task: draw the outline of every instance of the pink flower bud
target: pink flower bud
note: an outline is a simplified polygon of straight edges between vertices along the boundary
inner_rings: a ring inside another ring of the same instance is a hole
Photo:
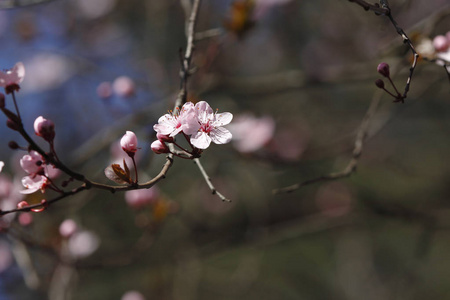
[[[161,140],[156,140],[151,144],[151,148],[154,153],[159,154],[165,153],[169,153],[170,150],[169,149],[166,144],[160,141]]]
[[[131,131],[126,131],[126,133],[122,138],[120,142],[120,144],[123,150],[131,157],[133,157],[135,153],[136,151],[137,153],[137,145],[138,143],[136,135]]]
[[[388,77],[390,76],[389,65],[386,63],[380,63],[377,68],[378,74],[379,72],[382,76],[386,77]]]
[[[157,133],[156,135],[157,139],[164,143],[165,142],[169,143],[173,143],[174,142],[174,138],[168,135],[160,134],[162,133]]]
[[[41,137],[48,142],[52,142],[55,136],[55,132],[54,128],[55,126],[53,122],[44,118],[40,116],[35,120],[34,124],[34,128],[35,132],[36,135]]]
[[[450,41],[443,35],[437,35],[433,40],[433,45],[436,51],[441,52],[446,52],[450,45]]]

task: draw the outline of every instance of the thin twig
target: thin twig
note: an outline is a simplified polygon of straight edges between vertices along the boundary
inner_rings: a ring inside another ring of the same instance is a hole
[[[304,186],[314,183],[318,182],[338,179],[350,176],[356,170],[359,158],[362,152],[365,139],[367,138],[367,134],[369,129],[370,122],[378,107],[381,99],[382,93],[376,93],[373,97],[369,107],[359,127],[355,140],[354,147],[351,159],[346,167],[342,171],[328,174],[312,179],[307,180],[300,183],[277,189],[273,190],[274,194],[290,193]]]
[[[194,162],[198,167],[212,193],[212,194],[216,194],[222,201],[232,202],[222,194],[216,190],[216,189],[212,183],[210,178],[209,176],[204,169],[199,159],[195,157]]]
[[[385,8],[381,7],[377,4],[370,4],[365,1],[361,0],[349,0],[349,2],[353,2],[359,5],[365,9],[363,10],[369,11],[369,10],[374,12],[379,15],[388,15],[390,12],[389,8]]]
[[[409,90],[411,81],[417,62],[419,55],[416,51],[411,41],[404,31],[396,22],[393,17],[391,13],[390,12],[387,16],[395,28],[397,32],[402,38],[404,43],[408,45],[413,55],[413,62],[410,67],[409,73],[402,98],[403,99],[398,99],[403,102],[404,102],[404,100],[407,96],[407,94]]]
[[[178,96],[176,100],[175,107],[180,107],[186,102],[187,98],[187,80],[191,73],[191,61],[193,53],[195,46],[194,41],[195,33],[195,29],[197,21],[198,12],[200,5],[201,0],[195,0],[193,4],[187,26],[186,35],[187,33],[187,44],[186,49],[183,60],[181,66],[180,76],[181,80],[181,87]]]
[[[370,10],[374,12],[379,15],[387,16],[399,35],[403,38],[403,43],[407,44],[411,51],[413,55],[413,61],[410,67],[409,73],[404,90],[403,96],[399,94],[395,102],[400,102],[404,103],[404,100],[407,96],[408,91],[409,91],[412,78],[418,59],[419,55],[415,49],[411,41],[404,31],[397,23],[393,17],[389,6],[387,0],[380,0],[381,6],[377,4],[372,5],[362,0],[350,0],[348,1],[353,2],[361,6],[366,10]]]

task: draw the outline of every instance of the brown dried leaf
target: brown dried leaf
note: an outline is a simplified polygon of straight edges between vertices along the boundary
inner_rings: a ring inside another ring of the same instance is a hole
[[[116,171],[117,171],[117,166],[120,170],[121,168],[119,165],[115,164],[112,165],[107,167],[104,171],[106,177],[111,180],[119,184],[124,184],[131,183],[127,180],[126,176],[119,176]],[[123,171],[123,175],[126,173],[122,170]]]
[[[128,178],[132,178],[130,176],[130,171],[126,163],[125,159],[123,159],[123,162],[126,174]]]

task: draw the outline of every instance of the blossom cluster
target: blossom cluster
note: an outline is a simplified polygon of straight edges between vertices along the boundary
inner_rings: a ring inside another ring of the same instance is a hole
[[[182,133],[188,140],[193,149],[198,149],[203,150],[209,147],[212,141],[216,144],[224,144],[231,141],[232,135],[230,131],[223,127],[231,122],[233,115],[228,112],[220,113],[214,112],[208,103],[204,101],[200,101],[194,105],[192,102],[188,102],[183,105],[181,109],[177,109],[177,113],[169,113],[160,117],[157,124],[153,127],[157,134],[158,140],[153,142],[151,146],[152,150],[156,153],[168,153],[169,149],[166,143],[173,143],[175,136]]]

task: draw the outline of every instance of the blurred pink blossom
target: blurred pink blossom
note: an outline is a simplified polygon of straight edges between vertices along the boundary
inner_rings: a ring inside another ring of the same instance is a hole
[[[68,249],[70,254],[75,258],[83,258],[88,256],[95,252],[99,246],[100,241],[96,234],[90,231],[85,230],[83,231],[77,231],[69,238],[68,243]]]
[[[135,85],[134,81],[130,78],[126,76],[121,76],[117,78],[113,81],[112,87],[113,91],[119,96],[127,98],[133,96],[135,93]]]
[[[258,118],[251,114],[244,114],[236,117],[232,124],[228,126],[233,135],[233,144],[238,151],[245,153],[253,152],[261,148],[272,139],[275,129],[275,122],[271,116],[265,116]]]
[[[147,205],[155,203],[158,200],[159,196],[159,189],[155,186],[149,189],[132,190],[125,192],[125,198],[126,202],[130,207],[135,209],[139,209],[146,206]]]
[[[76,3],[78,7],[77,7],[81,15],[87,18],[92,19],[96,19],[105,15],[113,10],[116,4],[116,0],[78,0]]]
[[[70,219],[66,219],[60,224],[59,228],[59,232],[63,238],[68,238],[78,231],[78,226],[76,222],[74,220]]]
[[[0,161],[0,172],[1,172],[4,166],[5,165],[3,161]]]
[[[132,290],[127,292],[121,297],[121,300],[145,300],[145,298],[141,293],[137,291]]]
[[[32,57],[27,63],[27,79],[23,86],[24,90],[31,92],[39,92],[56,88],[68,80],[75,72],[75,66],[65,57],[60,55],[47,53],[45,54],[38,54]]]
[[[433,45],[436,51],[440,52],[444,52],[447,51],[450,45],[450,41],[448,40],[446,36],[442,35],[437,35],[433,40]]]
[[[19,214],[18,219],[19,224],[21,224],[23,226],[27,226],[31,224],[33,220],[33,217],[31,213],[27,212],[24,212]]]
[[[96,91],[97,91],[97,94],[100,98],[105,99],[111,97],[113,92],[111,83],[109,82],[103,82],[99,84]]]

